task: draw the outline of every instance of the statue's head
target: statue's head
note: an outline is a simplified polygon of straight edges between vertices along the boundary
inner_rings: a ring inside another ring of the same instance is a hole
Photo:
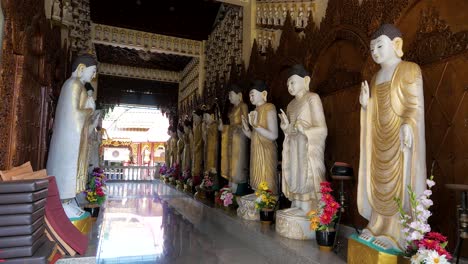
[[[256,80],[252,83],[251,88],[249,94],[249,98],[252,104],[255,105],[261,105],[267,101],[267,99],[268,91],[267,93],[268,88],[265,82],[261,80]]]
[[[177,127],[177,134],[179,138],[183,136],[184,132],[184,128],[181,122],[180,122]]]
[[[402,49],[403,45],[402,34],[398,28],[391,24],[383,24],[371,37],[370,48],[372,57],[374,61],[378,64],[388,61],[392,59],[400,58],[404,55]]]
[[[297,65],[294,65],[288,69],[288,77],[287,84],[289,93],[294,96],[309,91],[310,78],[308,73],[304,66],[300,64],[295,64]]]
[[[229,88],[229,92],[228,96],[230,103],[234,105],[238,105],[243,100],[242,95],[242,89],[236,84],[230,84]]]
[[[192,125],[192,121],[187,117],[184,121],[183,124],[184,128],[184,132],[187,133],[189,133],[191,130]]]
[[[196,109],[198,110],[193,111],[192,116],[193,124],[197,125],[198,124],[201,122],[203,114],[203,111],[200,109]]]
[[[72,71],[75,76],[79,78],[85,83],[89,83],[95,77],[97,69],[97,62],[93,56],[89,54],[85,54],[78,56],[74,61],[72,65]]]
[[[172,137],[173,137],[177,134],[176,133],[177,128],[175,126],[171,125],[168,127],[168,134]]]

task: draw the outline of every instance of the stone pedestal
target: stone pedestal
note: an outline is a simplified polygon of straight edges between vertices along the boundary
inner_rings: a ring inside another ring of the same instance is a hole
[[[365,241],[361,239],[355,233],[348,238],[348,245],[347,262],[351,264],[371,263],[382,264],[406,264],[410,263],[409,259],[402,257],[400,252],[394,251],[393,249],[389,250],[384,250],[380,249],[371,243]]]
[[[255,205],[256,195],[254,194],[250,194],[244,196],[236,197],[237,202],[239,206],[237,210],[237,215],[242,218],[246,220],[254,220],[258,221],[259,219],[259,214],[258,210],[255,209]]]
[[[315,231],[310,229],[310,221],[306,216],[296,213],[301,210],[294,208],[289,208],[291,209],[279,210],[276,213],[276,232],[280,235],[288,238],[300,240],[308,240],[315,239]]]

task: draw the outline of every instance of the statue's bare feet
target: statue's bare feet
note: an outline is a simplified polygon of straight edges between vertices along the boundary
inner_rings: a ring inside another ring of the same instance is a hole
[[[374,238],[374,237],[368,229],[364,229],[360,235],[359,234],[359,238],[367,242],[371,242]]]
[[[397,244],[392,240],[387,237],[383,236],[378,236],[380,237],[376,237],[376,239],[371,243],[385,250],[388,250],[394,248],[394,249],[398,249],[399,248]]]

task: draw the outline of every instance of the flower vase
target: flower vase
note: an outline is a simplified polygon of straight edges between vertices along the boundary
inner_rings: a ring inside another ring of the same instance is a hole
[[[99,205],[95,204],[92,204],[84,206],[84,210],[90,213],[91,217],[95,218],[98,217],[100,209]]]
[[[329,231],[331,230],[317,230],[316,233],[316,240],[320,250],[323,251],[330,252],[332,249],[334,244],[336,233],[336,231],[335,230]]]
[[[215,194],[214,190],[208,190],[206,189],[204,190],[206,199],[210,202],[214,202]]]
[[[262,224],[268,224],[268,225],[272,223],[274,216],[274,209],[266,208],[262,208],[264,209],[261,209],[259,214],[260,216],[260,220]]]

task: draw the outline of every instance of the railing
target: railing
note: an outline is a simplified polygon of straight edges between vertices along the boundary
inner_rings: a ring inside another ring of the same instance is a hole
[[[103,166],[104,173],[108,180],[126,180],[130,181],[135,180],[152,180],[159,177],[159,172],[160,166],[159,164],[154,166]]]

